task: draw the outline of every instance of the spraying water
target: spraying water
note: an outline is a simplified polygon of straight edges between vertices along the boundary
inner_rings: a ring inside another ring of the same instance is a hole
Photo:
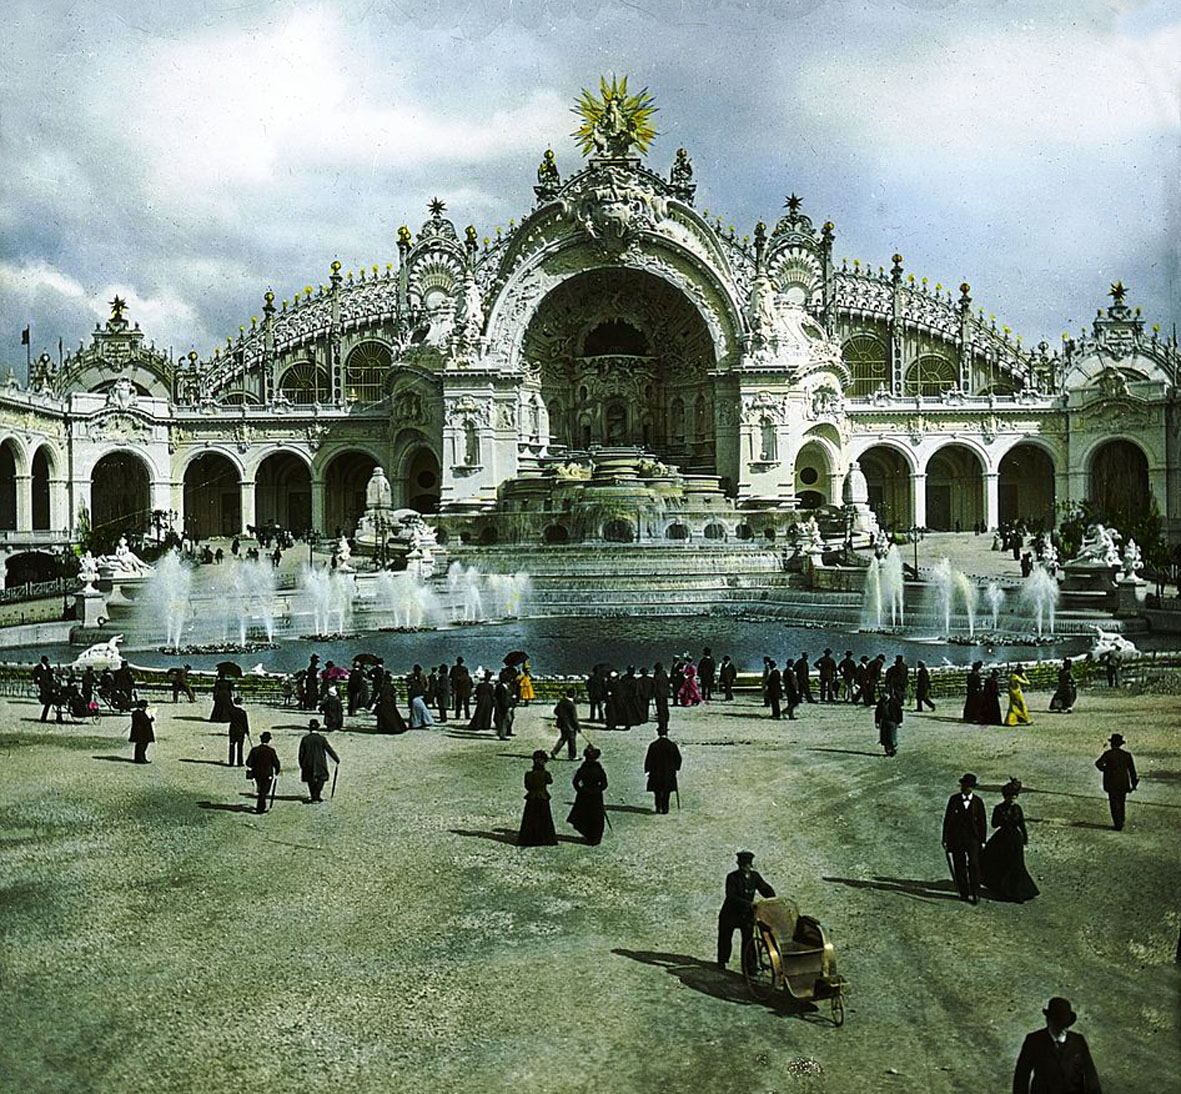
[[[1059,599],[1059,589],[1056,581],[1044,567],[1038,565],[1025,580],[1022,587],[1021,600],[1032,609],[1039,637],[1045,633],[1045,624],[1048,623],[1048,632],[1053,633],[1056,607]]]
[[[991,626],[994,633],[998,631],[998,623],[1000,611],[1005,599],[1005,592],[996,581],[989,583],[985,593],[985,597],[991,613]]]

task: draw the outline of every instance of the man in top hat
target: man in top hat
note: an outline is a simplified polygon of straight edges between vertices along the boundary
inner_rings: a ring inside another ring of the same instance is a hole
[[[298,757],[301,774],[301,781],[307,783],[309,792],[309,803],[317,803],[322,801],[321,795],[322,789],[329,776],[327,756],[339,765],[340,759],[324,736],[319,732],[320,724],[317,719],[311,719],[308,724],[308,731],[301,740]]]
[[[1130,753],[1123,750],[1124,738],[1118,732],[1109,737],[1110,748],[1095,761],[1096,768],[1103,772],[1103,788],[1108,797],[1114,830],[1123,830],[1125,821],[1125,804],[1127,794],[1135,790],[1138,784],[1138,779],[1133,758]]]
[[[733,700],[733,688],[736,680],[737,672],[736,666],[729,655],[724,655],[718,673],[720,687],[726,700]]]
[[[677,790],[677,772],[681,769],[682,758],[677,745],[668,736],[668,726],[657,726],[657,739],[649,744],[644,763],[644,769],[647,775],[647,789],[655,795],[655,813],[660,814],[669,814],[670,795]]]
[[[146,764],[151,762],[146,755],[148,745],[155,740],[153,729],[153,714],[149,713],[147,700],[140,699],[131,714],[131,722],[129,740],[135,744],[133,763]]]
[[[261,814],[266,812],[268,798],[274,778],[280,773],[280,762],[276,752],[269,744],[272,734],[264,731],[260,736],[260,743],[252,748],[246,758],[246,777],[255,782],[257,790],[257,799],[256,812]]]
[[[739,929],[743,954],[753,935],[754,898],[757,893],[764,897],[774,897],[775,891],[753,868],[754,853],[747,851],[739,851],[736,856],[738,868],[727,875],[725,885],[725,899],[718,916],[718,941],[717,950],[718,968],[725,968],[731,956],[733,931]]]
[[[1085,1039],[1080,1034],[1067,1032],[1077,1019],[1067,999],[1055,996],[1043,1010],[1046,1020],[1046,1027],[1026,1035],[1017,1061],[1013,1079],[1012,1094],[1101,1094],[1100,1082]]]
[[[843,659],[838,663],[837,667],[843,690],[843,701],[848,702],[853,701],[857,690],[855,681],[857,665],[851,650],[846,650]]]
[[[315,711],[319,706],[319,660],[318,655],[312,654],[309,659],[309,663],[305,671],[304,682],[303,705],[304,709]]]
[[[973,773],[967,773],[960,779],[960,790],[948,799],[942,829],[942,845],[951,858],[953,875],[962,899],[975,904],[979,898],[980,876],[979,855],[987,836],[985,811],[981,799],[973,793],[978,779]]]
[[[703,654],[697,665],[699,683],[703,701],[711,701],[715,685],[716,669],[716,663],[712,655],[711,647],[705,647]]]

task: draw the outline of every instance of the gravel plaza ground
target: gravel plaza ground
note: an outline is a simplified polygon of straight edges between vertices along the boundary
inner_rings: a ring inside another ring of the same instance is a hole
[[[98,726],[41,725],[33,701],[0,700],[4,773],[0,795],[2,967],[0,1089],[22,1091],[492,1091],[915,1092],[1006,1091],[1023,1034],[1038,1027],[1050,995],[1070,998],[1108,1094],[1167,1091],[1181,1072],[1177,947],[1181,882],[1176,840],[1181,813],[1178,697],[1085,691],[1073,716],[1047,714],[1048,694],[1031,695],[1032,728],[964,727],[948,700],[930,715],[907,715],[897,758],[882,757],[868,709],[806,706],[797,722],[772,723],[752,697],[674,714],[672,731],[685,756],[679,813],[652,816],[641,765],[653,728],[589,733],[603,749],[612,829],[599,847],[585,847],[565,823],[575,763],[553,762],[558,847],[515,847],[530,752],[554,744],[549,702],[519,710],[513,740],[476,739],[453,724],[395,737],[372,735],[368,716],[331,739],[343,760],[334,801],[307,807],[295,760],[304,719],[294,711],[251,706],[253,735],[270,726],[285,767],[273,813],[255,817],[242,771],[225,767],[225,733],[203,720],[211,704],[160,703],[150,767],[133,767],[125,717],[107,716]],[[850,991],[844,1028],[830,1025],[827,1007],[751,1000],[737,968],[715,969],[716,915],[735,850],[748,846],[765,878],[830,929]],[[964,770],[977,772],[989,812],[1010,775],[1022,778],[1030,839],[1026,862],[1042,893],[1028,905],[957,900],[938,841],[943,805]],[[1112,831],[1094,760],[1114,730],[1125,734],[1142,776],[1124,833]]]

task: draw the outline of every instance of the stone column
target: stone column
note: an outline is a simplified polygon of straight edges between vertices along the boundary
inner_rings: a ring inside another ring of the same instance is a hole
[[[323,527],[324,515],[324,495],[325,485],[322,478],[311,478],[311,516],[312,528],[324,534],[329,534],[332,530]]]
[[[59,478],[49,478],[49,521],[50,529],[57,532],[67,531],[69,527],[68,500],[68,490],[67,479]]]
[[[999,522],[999,472],[984,473],[984,519],[986,530],[994,530]]]
[[[28,474],[16,474],[15,481],[16,519],[15,523],[16,531],[25,532],[32,530],[32,476]]]
[[[925,472],[916,472],[911,475],[912,511],[912,524],[917,527],[925,527],[927,522],[926,499],[925,489],[927,476]]]
[[[240,493],[240,513],[241,535],[247,535],[247,525],[256,525],[255,481],[251,480],[242,480],[239,485]],[[313,487],[313,506],[315,496]]]

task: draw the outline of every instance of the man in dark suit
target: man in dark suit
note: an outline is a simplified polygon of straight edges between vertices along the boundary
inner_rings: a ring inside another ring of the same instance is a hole
[[[462,711],[462,716],[470,719],[471,715],[470,703],[473,687],[472,679],[469,671],[465,665],[462,657],[457,657],[456,663],[449,672],[452,693],[455,705],[454,709],[456,719],[460,718]]]
[[[664,668],[662,662],[655,662],[652,678],[652,694],[656,717],[657,725],[667,728],[669,724],[669,711],[670,683],[668,674]]]
[[[554,712],[560,737],[550,752],[551,757],[556,759],[564,743],[567,748],[567,758],[572,761],[576,759],[576,739],[580,729],[573,689],[568,689],[563,698],[555,705]]]
[[[439,665],[435,688],[435,698],[440,722],[446,722],[451,696],[451,682],[447,664]]]
[[[1012,1090],[1013,1094],[1101,1094],[1101,1086],[1085,1038],[1067,1030],[1078,1019],[1065,998],[1054,997],[1043,1011],[1046,1018],[1046,1027],[1026,1035],[1015,1068]]]
[[[677,745],[669,739],[667,727],[657,727],[657,739],[649,744],[644,763],[644,769],[647,774],[647,789],[655,795],[655,812],[659,814],[669,814],[670,795],[677,790],[677,773],[681,768],[682,759]]]
[[[983,803],[973,792],[977,784],[977,776],[967,772],[960,780],[960,791],[949,798],[943,819],[942,836],[943,847],[951,856],[953,873],[961,898],[974,904],[978,902],[980,881],[979,855],[987,836],[986,818]]]
[[[771,719],[779,720],[781,716],[780,704],[782,696],[782,682],[783,678],[773,659],[767,659],[768,672],[764,689],[765,695],[771,708]]]
[[[712,697],[715,684],[716,663],[712,655],[711,648],[706,647],[698,664],[698,680],[701,686],[702,700],[709,701]]]
[[[818,672],[819,678],[820,702],[832,702],[836,700],[837,682],[837,665],[830,648],[826,648],[820,658],[816,661],[814,666]]]
[[[809,674],[810,666],[807,653],[803,652],[793,665],[798,690],[801,700],[810,703],[816,702],[810,690],[810,678]]]
[[[1122,749],[1124,738],[1117,733],[1108,738],[1111,748],[1095,761],[1095,767],[1103,772],[1103,788],[1108,797],[1114,830],[1122,830],[1125,822],[1125,806],[1127,794],[1135,790],[1138,784],[1138,779],[1132,755]]]
[[[317,719],[311,719],[308,724],[308,731],[301,740],[298,755],[302,781],[308,785],[310,803],[322,802],[321,791],[329,775],[327,761],[328,756],[339,765],[339,758],[324,736],[319,732],[320,724]]]
[[[753,868],[753,852],[739,851],[736,856],[738,868],[726,876],[725,899],[718,916],[718,935],[717,958],[719,968],[725,968],[731,956],[733,931],[739,929],[741,937],[743,954],[753,934],[754,897],[756,893],[766,897],[774,897],[775,891]]]
[[[252,748],[246,758],[246,777],[255,782],[257,790],[257,799],[256,812],[260,814],[265,813],[267,808],[267,801],[273,781],[280,774],[280,762],[276,752],[270,745],[271,735],[268,731],[260,734],[260,743]]]
[[[853,657],[852,651],[846,650],[843,658],[837,667],[843,685],[843,701],[848,702],[853,701],[856,691],[856,673],[857,663]]]
[[[249,732],[249,723],[247,713],[242,706],[241,696],[234,695],[229,720],[229,749],[228,766],[243,766],[243,753],[244,741]]]
[[[884,682],[886,691],[897,697],[900,703],[904,702],[908,679],[909,671],[902,654],[898,654],[893,665],[886,670]]]
[[[724,655],[719,670],[719,683],[726,700],[733,700],[733,689],[737,674],[736,666],[728,655]]]
[[[916,686],[916,712],[922,712],[925,704],[933,711],[935,707],[934,703],[930,700],[931,684],[930,674],[924,662],[920,659],[917,663]]]

